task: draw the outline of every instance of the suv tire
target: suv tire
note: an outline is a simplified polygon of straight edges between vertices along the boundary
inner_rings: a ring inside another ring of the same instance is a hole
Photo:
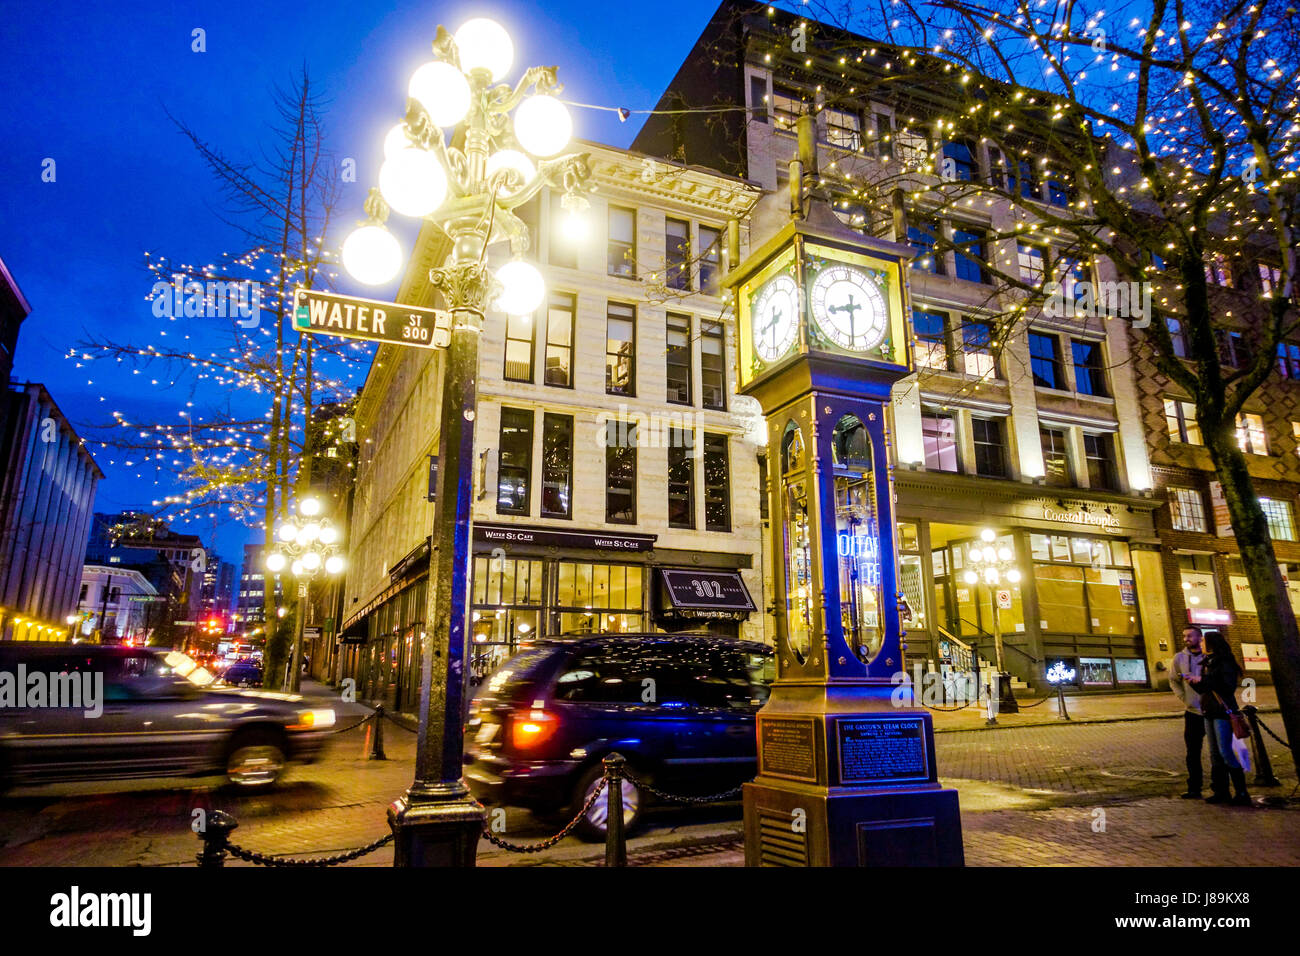
[[[603,789],[600,796],[575,827],[575,833],[582,839],[592,842],[603,842],[606,838],[608,810],[608,794]],[[641,821],[645,796],[637,786],[629,780],[623,779],[622,786],[624,809],[624,833],[629,835]],[[578,813],[586,802],[593,788],[597,786],[604,774],[604,767],[596,763],[581,776],[575,788],[574,801],[572,805],[570,819]]]
[[[229,782],[244,789],[261,789],[271,787],[282,774],[286,761],[282,735],[268,729],[239,730],[233,737],[227,750],[224,771]]]

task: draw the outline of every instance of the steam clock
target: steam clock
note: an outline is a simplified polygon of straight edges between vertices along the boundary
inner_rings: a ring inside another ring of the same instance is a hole
[[[757,717],[759,776],[744,788],[746,865],[962,865],[963,859],[957,792],[938,785],[931,717],[915,707],[904,669],[887,412],[892,384],[912,372],[905,273],[910,247],[857,234],[842,224],[826,203],[805,196],[803,169],[813,165],[810,122],[800,134],[804,162],[791,168],[793,219],[726,277],[736,305],[739,346],[739,390],[760,402],[768,430],[769,494],[777,626],[777,675],[770,698]]]

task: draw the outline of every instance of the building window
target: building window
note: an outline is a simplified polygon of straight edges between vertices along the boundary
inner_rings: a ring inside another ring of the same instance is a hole
[[[689,291],[691,287],[690,223],[685,221],[669,218],[666,223],[665,284],[668,288],[681,291]]]
[[[606,509],[606,522],[619,524],[632,524],[636,523],[637,428],[629,423],[610,420],[606,422],[606,480],[607,486]]]
[[[1261,291],[1264,298],[1270,298],[1273,292],[1281,287],[1282,283],[1280,267],[1265,263],[1258,263],[1258,273]]]
[[[573,450],[573,416],[546,413],[543,417],[542,460],[542,491],[541,516],[569,518],[571,514]]]
[[[1040,439],[1044,463],[1046,485],[1060,487],[1073,485],[1066,432],[1058,429],[1041,428]]]
[[[1300,422],[1292,422],[1293,437],[1296,443],[1296,451],[1299,456],[1300,454]]]
[[[725,435],[705,433],[704,437],[703,458],[705,501],[705,529],[714,532],[730,532],[729,456],[728,441]]]
[[[606,391],[609,395],[635,396],[635,337],[636,311],[634,306],[610,302],[607,307]]]
[[[1179,357],[1186,357],[1186,344],[1185,335],[1180,319],[1172,316],[1165,316],[1164,320],[1172,342],[1174,354]]]
[[[1284,378],[1300,380],[1300,345],[1282,342],[1278,344],[1277,349],[1278,368]]]
[[[578,243],[572,238],[565,234],[564,227],[568,214],[561,206],[562,195],[557,191],[551,191],[549,211],[548,262],[554,266],[573,269],[577,269],[577,251]]]
[[[759,505],[760,519],[766,522],[769,518],[768,460],[766,453],[759,453],[757,457],[759,476]]]
[[[1292,504],[1288,501],[1263,497],[1259,497],[1258,501],[1267,521],[1270,537],[1275,540],[1288,541],[1295,541],[1296,539]]]
[[[1001,419],[973,418],[971,420],[975,459],[975,473],[986,477],[1007,478],[1007,459],[1003,423]]]
[[[669,427],[668,465],[668,514],[669,526],[673,528],[690,529],[695,528],[694,503],[694,430]]]
[[[941,168],[941,175],[944,180],[953,181],[976,181],[979,177],[973,144],[965,140],[948,142],[943,145]]]
[[[772,112],[775,128],[794,132],[798,118],[804,111],[802,95],[793,88],[774,83],[772,97]]]
[[[529,514],[529,487],[531,470],[533,411],[503,407],[501,413],[498,459],[498,514]]]
[[[576,306],[576,296],[566,293],[551,293],[549,300],[547,325],[544,379],[546,385],[569,387],[573,386],[572,369],[573,336]]]
[[[1083,438],[1084,450],[1090,488],[1108,490],[1117,490],[1117,471],[1115,463],[1113,440],[1110,434],[1092,434],[1084,433]]]
[[[857,151],[861,149],[861,119],[858,112],[831,107],[827,107],[822,110],[826,125],[826,142],[835,147],[847,150]]]
[[[1232,273],[1226,257],[1220,253],[1207,254],[1205,262],[1205,278],[1208,283],[1229,288],[1233,287]]]
[[[942,414],[923,414],[921,418],[925,465],[928,470],[956,473],[960,470],[954,418],[950,415]]]
[[[982,230],[966,227],[953,227],[953,244],[956,251],[955,270],[954,274],[956,278],[979,283],[987,283],[987,276],[984,265],[986,258],[986,233]]]
[[[699,269],[699,283],[700,291],[716,297],[719,293],[719,281],[721,273],[722,230],[716,228],[699,225],[699,243],[701,250]]]
[[[1031,370],[1035,386],[1063,391],[1065,385],[1059,351],[1059,338],[1054,335],[1030,332],[1028,336],[1031,358]]]
[[[725,410],[726,404],[725,340],[723,323],[700,320],[702,405],[706,409]]]
[[[1042,631],[1049,633],[1067,633],[1134,637],[1140,633],[1140,622],[1130,553],[1126,542],[1060,535],[1030,534],[1030,544]]]
[[[990,323],[966,320],[962,327],[962,339],[963,367],[966,374],[980,377],[997,378],[996,367],[992,349],[992,327]]]
[[[1018,260],[1020,277],[1023,282],[1036,287],[1041,285],[1045,279],[1046,271],[1047,250],[1043,247],[1020,241],[1018,245]]]
[[[750,76],[750,98],[751,118],[756,122],[766,123],[768,119],[767,102],[768,98],[766,76]]]
[[[608,245],[607,254],[609,275],[632,277],[636,277],[636,245],[635,241],[636,221],[636,214],[634,210],[610,205],[608,212]]]
[[[1101,343],[1076,340],[1072,340],[1071,346],[1074,368],[1076,393],[1100,397],[1108,397]]]
[[[907,232],[909,243],[916,254],[910,264],[910,268],[938,275],[946,275],[946,270],[943,256],[935,251],[936,244],[942,234],[939,222],[935,220],[921,220],[913,225],[909,225]]]
[[[1245,453],[1264,456],[1268,454],[1266,435],[1261,415],[1250,413],[1239,413],[1236,418],[1236,440],[1241,450]]]
[[[1220,329],[1213,330],[1220,362],[1223,366],[1233,368],[1246,368],[1253,364],[1254,356],[1254,345],[1243,332]]]
[[[1199,424],[1197,420],[1195,406],[1189,402],[1165,398],[1164,407],[1168,433],[1170,440],[1195,445],[1204,445]]]
[[[1202,496],[1199,490],[1192,488],[1170,486],[1167,490],[1172,526],[1175,530],[1204,533],[1209,530]]]
[[[1005,164],[1007,172],[1007,191],[1014,193],[1018,190],[1022,197],[1037,200],[1041,199],[1041,188],[1032,161],[1024,158],[1018,162],[1007,157]],[[1018,167],[1018,176],[1016,171]]]
[[[946,313],[914,309],[913,314],[913,324],[916,347],[916,365],[920,367],[944,370],[948,368],[948,352],[947,337],[948,317]]]
[[[1052,178],[1047,181],[1048,202],[1053,205],[1061,207],[1069,207],[1074,189],[1066,183],[1056,178]]]
[[[526,382],[531,383],[533,375],[534,320],[531,315],[507,316],[506,329],[504,377],[507,381]]]
[[[645,631],[643,568],[635,566],[556,562],[556,618],[552,625],[554,633],[564,634],[609,633],[629,633]]]
[[[689,316],[669,313],[666,320],[666,344],[667,402],[688,405],[692,404],[692,354],[691,321]]]

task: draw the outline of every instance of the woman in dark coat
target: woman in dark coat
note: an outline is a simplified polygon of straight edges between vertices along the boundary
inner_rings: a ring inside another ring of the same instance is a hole
[[[1226,639],[1219,632],[1211,631],[1205,634],[1206,655],[1202,663],[1202,672],[1199,679],[1189,679],[1188,683],[1201,695],[1200,700],[1210,746],[1211,762],[1211,796],[1206,798],[1206,803],[1230,803],[1249,807],[1251,803],[1246,787],[1244,771],[1232,750],[1233,735],[1229,714],[1238,711],[1235,694],[1243,672],[1232,654]],[[1236,795],[1231,797],[1227,786],[1229,777]]]

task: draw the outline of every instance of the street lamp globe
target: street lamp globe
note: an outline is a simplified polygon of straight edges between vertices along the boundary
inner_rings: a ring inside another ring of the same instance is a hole
[[[495,21],[488,18],[474,18],[465,22],[454,34],[462,69],[467,73],[485,69],[490,74],[493,82],[503,78],[513,63],[514,49],[512,40],[505,28]]]
[[[303,575],[304,567],[302,560],[294,560],[291,566],[292,573],[295,577]]]
[[[490,180],[496,173],[507,169],[516,171],[519,177],[513,186],[502,187],[501,196],[509,198],[522,191],[536,175],[536,167],[526,154],[514,149],[502,149],[491,155],[487,160],[485,166],[485,177]]]
[[[503,288],[492,304],[492,308],[510,315],[527,315],[533,313],[541,304],[545,294],[545,282],[540,272],[532,265],[522,260],[512,260],[499,268],[496,272],[496,278]]]
[[[398,123],[389,130],[383,141],[383,154],[386,160],[401,150],[412,146],[411,142],[406,134],[405,123]]]
[[[1007,580],[1012,583],[1018,583],[1021,578],[1021,574],[1019,570],[1015,568],[1012,568],[1007,571],[1006,576]]]
[[[277,531],[277,536],[280,541],[286,543],[294,541],[298,533],[296,527],[288,523],[280,525]]]
[[[342,245],[342,259],[344,267],[353,278],[365,285],[383,285],[394,279],[402,267],[402,252],[397,239],[381,225],[364,225],[350,233]]]
[[[298,510],[300,514],[310,517],[320,514],[322,507],[320,500],[313,497],[308,497],[301,500],[298,505]]]
[[[333,555],[325,560],[325,569],[328,574],[335,575],[341,573],[345,567],[345,561],[343,557],[339,555]]]
[[[322,565],[322,559],[320,554],[315,551],[308,551],[303,554],[301,559],[302,565],[306,570],[311,571],[317,570]]]
[[[984,573],[985,582],[991,585],[996,585],[999,580],[999,573],[998,568],[991,566],[985,568]]]
[[[996,536],[995,532],[991,528],[986,528],[981,531],[980,536],[983,541],[987,543],[991,543],[995,540]]]
[[[273,573],[278,573],[284,569],[286,562],[286,558],[282,553],[276,552],[269,553],[265,560],[266,569]]]
[[[553,95],[537,94],[525,98],[514,113],[514,129],[516,137],[525,150],[538,157],[551,157],[562,151],[572,137],[572,120],[566,106]]]
[[[434,212],[446,198],[447,181],[445,172],[434,153],[412,146],[399,151],[381,165],[378,178],[380,193],[394,211],[415,218],[422,218]]]
[[[976,571],[972,570],[967,570],[964,575],[965,581],[969,584],[977,584],[979,580],[979,577]]]
[[[455,126],[467,115],[471,101],[471,90],[464,74],[449,63],[438,61],[431,61],[420,66],[412,76],[408,88],[409,95],[423,106],[434,124],[441,127]]]
[[[993,563],[997,558],[996,551],[991,547],[987,547],[983,549],[983,557],[986,562]]]
[[[1012,558],[1012,553],[1010,549],[1004,546],[1004,547],[999,548],[997,553],[1000,561],[1004,562],[1009,562]]]
[[[327,545],[333,544],[338,540],[339,534],[337,530],[334,526],[327,524],[322,524],[319,533],[318,538],[321,543]]]

